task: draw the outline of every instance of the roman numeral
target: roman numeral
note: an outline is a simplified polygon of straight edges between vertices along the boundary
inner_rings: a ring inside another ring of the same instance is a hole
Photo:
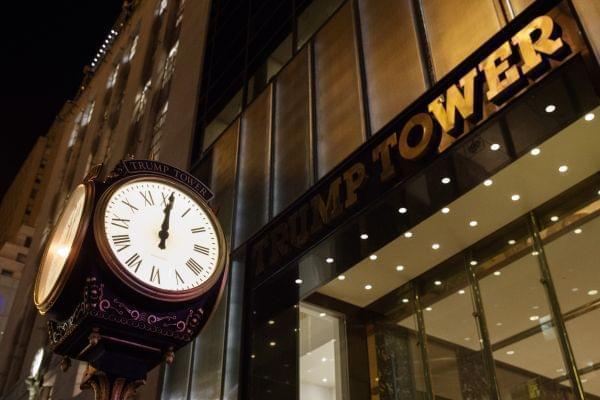
[[[112,220],[111,224],[122,228],[127,229],[129,228],[129,224],[130,220],[129,219],[125,219],[118,217],[115,213],[115,215],[112,219]]]
[[[197,228],[192,228],[191,231],[192,233],[196,233],[205,232],[206,230],[206,228],[204,227],[199,227]]]
[[[133,205],[130,203],[129,203],[128,199],[123,200],[121,201],[130,208],[132,213],[138,210],[138,208]]]
[[[194,251],[198,252],[205,255],[209,255],[209,248],[199,245],[195,244],[194,247]]]
[[[203,267],[198,264],[194,259],[190,258],[186,263],[186,265],[195,275],[199,275],[203,270]]]
[[[154,205],[154,201],[151,193],[149,190],[144,192],[139,192],[142,197],[143,197],[144,201],[144,205],[148,205],[152,206]]]
[[[192,208],[188,208],[181,216],[182,218],[186,216],[191,209]]]
[[[168,202],[169,195],[164,193],[165,192],[161,192],[162,202],[162,206],[167,206]]]
[[[142,262],[142,260],[140,256],[136,253],[135,254],[130,257],[130,258],[126,260],[126,263],[130,268],[134,268],[134,272],[135,270],[136,274]]]
[[[116,251],[119,252],[129,247],[130,247],[130,239],[129,235],[124,234],[126,235],[114,235],[112,236],[113,242],[116,246],[120,246],[120,248]]]
[[[183,284],[184,282],[182,278],[178,272],[179,271],[175,270],[176,280],[176,282],[179,286],[179,284]]]
[[[160,286],[160,276],[159,272],[160,272],[158,268],[154,266],[152,266],[152,272],[151,270],[150,280],[151,282],[155,282],[156,281]]]

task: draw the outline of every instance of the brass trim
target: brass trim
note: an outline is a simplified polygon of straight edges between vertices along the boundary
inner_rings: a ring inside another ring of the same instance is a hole
[[[63,209],[48,237],[43,254],[40,260],[38,272],[36,278],[33,294],[34,303],[42,315],[47,313],[54,305],[72,272],[76,261],[78,259],[81,248],[86,235],[91,218],[95,194],[95,187],[93,181],[88,181],[79,185],[71,193],[71,194],[81,186],[85,187],[84,202],[84,206],[79,224],[72,244],[70,253],[65,261],[54,286],[44,300],[40,300],[38,296],[38,291],[40,282],[41,268],[46,258],[59,222],[64,215],[67,208]]]
[[[212,289],[223,273],[228,257],[227,244],[220,224],[209,205],[197,194],[185,185],[175,180],[152,174],[137,174],[134,176],[122,179],[112,184],[102,195],[99,201],[94,214],[94,235],[100,254],[112,273],[129,287],[141,294],[155,300],[171,302],[182,302],[196,298]],[[152,181],[172,186],[183,192],[196,202],[206,214],[216,233],[219,249],[217,264],[215,271],[206,281],[197,287],[180,291],[167,290],[151,287],[133,275],[118,259],[110,247],[105,231],[104,216],[107,204],[112,195],[122,186],[136,181]]]

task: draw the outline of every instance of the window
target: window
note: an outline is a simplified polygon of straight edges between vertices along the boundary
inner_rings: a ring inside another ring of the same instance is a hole
[[[153,127],[150,146],[149,159],[154,160],[158,160],[159,158],[161,146],[161,141],[163,133],[163,129],[165,122],[167,112],[168,108],[168,102],[163,105],[160,111],[157,115],[155,123]]]
[[[21,263],[25,263],[26,259],[27,259],[27,255],[22,253],[18,253],[16,258],[16,262],[17,261]]]

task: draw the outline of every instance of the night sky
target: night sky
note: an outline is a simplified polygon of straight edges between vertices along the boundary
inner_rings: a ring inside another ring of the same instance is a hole
[[[73,98],[83,76],[83,67],[90,62],[120,12],[123,0],[68,1],[8,1],[3,3],[0,43],[3,55],[1,65],[2,92],[0,90],[2,142],[0,146],[0,198],[4,194],[37,138],[45,134],[64,102]]]

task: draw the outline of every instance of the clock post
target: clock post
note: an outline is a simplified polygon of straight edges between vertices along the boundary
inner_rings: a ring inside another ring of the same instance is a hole
[[[81,388],[93,390],[97,400],[128,399],[144,383],[147,372],[162,362],[172,363],[176,350],[190,342],[203,328],[219,301],[226,283],[228,270],[227,245],[220,225],[208,204],[213,194],[204,184],[188,173],[166,164],[148,160],[123,160],[105,180],[100,178],[101,167],[96,168],[73,193],[50,236],[41,262],[34,292],[35,303],[41,313],[48,315],[50,349],[63,357],[89,362]]]

